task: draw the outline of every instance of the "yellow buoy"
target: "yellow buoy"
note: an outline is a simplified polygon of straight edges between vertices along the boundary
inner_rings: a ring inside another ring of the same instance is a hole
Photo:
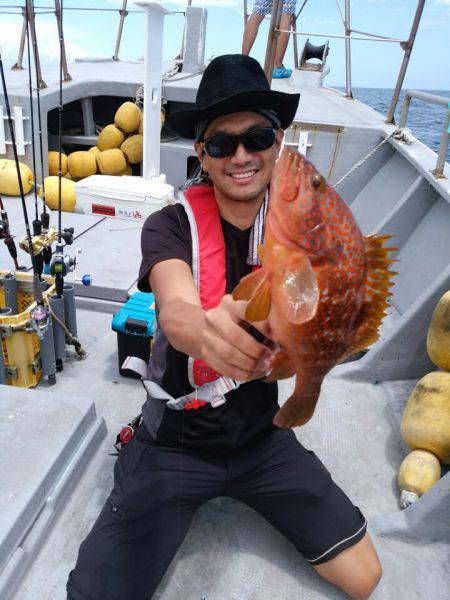
[[[98,158],[98,162],[100,171],[103,175],[120,175],[125,169],[127,165],[123,152],[119,149],[110,149],[102,152]]]
[[[128,176],[132,175],[132,169],[131,165],[127,164],[124,170],[119,174],[122,176]]]
[[[419,381],[410,395],[401,420],[401,431],[403,438],[411,449],[421,449],[430,451],[444,464],[450,464],[450,373],[437,371],[428,374]]]
[[[0,159],[0,194],[15,196],[19,196],[20,194],[19,180],[17,174],[16,164],[14,160],[6,159]],[[33,174],[29,167],[23,163],[19,162],[19,166],[23,190],[24,194],[29,193],[32,188],[33,182]]]
[[[137,105],[132,102],[128,101],[120,106],[115,115],[114,120],[115,125],[119,128],[126,133],[132,133],[138,129],[142,119],[142,115],[141,111]]]
[[[97,162],[94,154],[88,151],[79,151],[71,153],[68,157],[68,169],[73,178],[82,178],[94,175],[97,171]]]
[[[96,158],[97,159],[101,152],[97,146],[92,146],[88,151],[92,153]]]
[[[59,169],[59,152],[53,151],[48,151],[48,165],[49,175],[58,175]],[[68,161],[67,156],[63,153],[61,153],[61,171],[63,176],[67,175],[68,167]]]
[[[100,133],[97,140],[97,146],[100,151],[104,151],[110,149],[119,148],[125,138],[124,133],[113,124],[109,124]]]
[[[129,137],[125,140],[121,146],[121,149],[125,155],[128,163],[133,164],[139,163],[142,159],[143,153],[143,135],[136,134]]]
[[[164,111],[161,110],[160,115],[160,125],[161,131],[163,127],[165,122],[165,115]],[[142,119],[138,129],[138,134],[143,135],[143,116]]]
[[[403,461],[399,470],[397,479],[399,489],[401,493],[400,502],[402,508],[405,508],[411,504],[430,489],[441,477],[441,467],[439,461],[434,454],[425,450],[413,450]]]
[[[427,339],[427,349],[430,359],[440,368],[450,371],[450,291],[447,291],[440,299],[434,311],[429,327]]]
[[[76,199],[75,192],[75,182],[64,177],[61,180],[61,203],[62,211],[67,212],[74,212]],[[45,199],[46,205],[53,210],[58,210],[59,188],[59,176],[49,176],[44,179]],[[42,197],[42,187],[38,194]]]

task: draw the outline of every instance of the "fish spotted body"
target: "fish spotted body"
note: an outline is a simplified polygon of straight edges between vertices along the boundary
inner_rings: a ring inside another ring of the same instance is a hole
[[[292,395],[275,416],[274,423],[282,428],[305,424],[313,415],[324,377],[338,362],[372,344],[378,337],[378,329],[388,304],[390,278],[396,273],[387,271],[391,262],[387,256],[392,249],[382,246],[389,236],[363,236],[347,205],[309,162],[297,152],[285,148],[276,166],[272,178],[269,211],[266,219],[264,243],[260,250],[262,268],[242,279],[233,292],[234,299],[249,299],[246,315],[248,321],[259,321],[268,318],[274,336],[281,347],[272,364],[270,380],[282,379],[296,374],[296,386]]]

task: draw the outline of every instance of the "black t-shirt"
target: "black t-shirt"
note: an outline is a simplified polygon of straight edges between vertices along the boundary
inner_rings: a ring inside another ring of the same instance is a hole
[[[172,446],[199,447],[220,452],[226,452],[244,445],[265,431],[273,430],[272,419],[278,409],[276,383],[268,383],[261,381],[251,381],[226,395],[228,402],[214,409],[208,404],[197,409],[180,411],[166,409],[157,433],[158,441]],[[148,217],[144,225],[141,238],[142,260],[140,268],[138,288],[145,293],[151,291],[148,279],[149,272],[156,263],[170,259],[182,259],[191,267],[192,246],[189,222],[183,205],[175,204],[166,207]],[[221,224],[225,242],[226,262],[226,292],[230,294],[243,276],[251,272],[251,266],[247,264],[250,229],[243,231],[221,218]],[[192,391],[187,374],[187,356],[168,344],[165,359],[165,366],[161,385],[171,396],[178,397]]]

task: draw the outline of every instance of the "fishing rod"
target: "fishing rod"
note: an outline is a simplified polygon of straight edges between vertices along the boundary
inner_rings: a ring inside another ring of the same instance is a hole
[[[50,225],[50,216],[47,210],[45,199],[45,174],[43,148],[42,122],[41,111],[39,76],[39,71],[37,61],[35,61],[36,95],[38,122],[38,131],[40,160],[41,182],[40,188],[43,207],[43,211],[41,214],[41,230],[44,234],[48,232]],[[28,18],[27,18],[29,27],[34,26],[34,17],[35,13],[34,0],[26,0]],[[44,264],[48,266],[51,260],[52,254],[51,247],[48,246],[43,249],[43,258]],[[34,53],[34,57],[36,57],[38,52],[37,45],[37,38],[35,30],[33,35],[31,36],[32,38]],[[32,20],[28,17],[32,15]]]
[[[31,311],[30,318],[39,336],[43,335],[48,327],[48,314],[43,304],[43,298],[41,284],[35,257],[33,250],[33,246],[23,186],[16,144],[14,126],[12,120],[3,62],[0,50],[0,72],[7,116],[8,124],[11,137],[12,146],[18,181],[24,219],[29,252],[33,270],[33,290],[36,307]]]
[[[27,14],[26,38],[28,67],[28,83],[29,91],[30,111],[31,133],[32,162],[34,177],[36,180],[35,137],[34,117],[33,102],[33,92],[32,87],[30,42],[29,25],[29,14]],[[38,205],[36,181],[34,181],[33,185],[35,208],[35,218],[33,221],[33,236],[40,236],[42,232],[42,225],[38,213]],[[41,278],[44,266],[42,251],[35,253],[36,260],[36,264],[39,276]],[[26,10],[28,11],[29,7],[27,2]],[[35,251],[34,244],[33,246],[33,252]]]
[[[63,2],[60,4],[55,2],[57,18],[59,12],[59,39],[60,53],[59,76],[58,135],[59,156],[58,165],[58,240],[50,265],[50,272],[55,278],[56,295],[51,298],[52,315],[59,323],[60,327],[57,331],[59,349],[56,359],[56,367],[59,372],[63,369],[63,362],[62,357],[64,353],[65,337],[73,344],[78,355],[82,358],[86,355],[79,341],[76,337],[76,314],[73,287],[64,285],[64,277],[75,268],[76,259],[64,254],[64,247],[73,243],[73,228],[62,230],[62,129],[63,95],[62,91],[64,46],[63,27]],[[71,331],[63,324],[65,307],[71,315],[72,324]],[[67,292],[69,296],[65,295],[65,286]]]
[[[62,233],[62,124],[63,102],[62,84],[63,78],[63,62],[64,48],[63,25],[63,2],[61,1],[59,13],[60,18],[59,33],[60,58],[59,67],[59,95],[58,118],[58,145],[59,149],[58,168],[58,241],[56,246],[56,250],[51,262],[50,269],[51,274],[55,276],[56,294],[58,298],[62,298],[64,287],[64,277],[75,267],[75,260],[67,256],[64,257],[62,240],[64,239],[66,245],[70,245],[73,241],[73,229],[69,229]]]

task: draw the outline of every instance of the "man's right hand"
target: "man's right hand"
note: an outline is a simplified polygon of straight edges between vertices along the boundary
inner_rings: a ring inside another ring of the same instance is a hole
[[[220,374],[239,381],[245,381],[263,378],[270,365],[270,361],[273,356],[274,352],[254,339],[239,323],[245,320],[247,301],[234,301],[231,295],[225,295],[218,306],[205,312],[206,324],[202,331],[201,350],[202,357],[210,367]],[[271,338],[271,332],[267,321],[251,324],[267,338]]]

